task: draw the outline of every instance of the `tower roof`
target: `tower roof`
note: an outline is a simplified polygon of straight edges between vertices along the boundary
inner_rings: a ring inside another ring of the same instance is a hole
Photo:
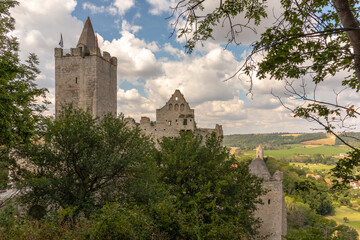
[[[259,177],[266,175],[266,176],[270,177],[270,174],[267,167],[266,166],[264,161],[262,160],[264,159],[257,158],[251,162],[249,166],[249,169],[251,173]]]
[[[92,48],[96,47],[96,43],[94,31],[89,17],[88,17],[86,21],[82,32],[78,41],[77,46],[78,47],[82,45],[87,47],[88,48]]]

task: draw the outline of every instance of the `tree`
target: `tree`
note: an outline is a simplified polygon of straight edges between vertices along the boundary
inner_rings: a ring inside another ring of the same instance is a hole
[[[39,119],[41,118],[41,113],[45,107],[38,104],[37,98],[45,97],[45,89],[40,89],[36,87],[35,80],[36,76],[40,73],[37,67],[38,60],[35,54],[30,54],[25,64],[21,63],[18,55],[19,45],[16,38],[10,35],[14,28],[14,19],[10,16],[9,9],[19,3],[17,1],[9,0],[4,0],[0,2],[0,162],[1,168],[7,168],[8,164],[7,159],[10,149],[20,143],[28,142],[35,133]]]
[[[152,170],[155,165],[153,159],[154,144],[137,128],[129,129],[122,117],[118,118],[111,115],[107,115],[101,118],[93,118],[89,112],[85,112],[68,106],[63,109],[56,119],[50,118],[45,119],[44,127],[37,138],[33,138],[32,141],[17,148],[14,157],[24,159],[23,167],[17,171],[21,174],[19,183],[17,187],[24,190],[21,197],[28,206],[40,206],[54,209],[71,207],[75,209],[75,214],[82,212],[88,215],[108,202],[117,200],[126,201],[143,202],[150,198],[149,194],[156,194],[156,191],[150,191],[155,174]],[[133,190],[139,188],[140,183],[143,192]]]
[[[238,163],[233,156],[229,156],[228,150],[220,145],[220,141],[213,135],[206,140],[206,144],[202,146],[202,138],[191,133],[182,132],[179,138],[164,138],[160,144],[161,150],[156,158],[160,169],[160,178],[164,183],[170,195],[174,199],[176,211],[182,217],[178,220],[180,227],[175,236],[186,239],[254,239],[260,222],[253,215],[256,209],[256,205],[261,203],[259,196],[265,193],[261,187],[261,180],[250,174],[247,163]]]
[[[286,81],[285,92],[291,98],[299,100],[297,107],[293,108],[285,105],[280,97],[276,96],[284,106],[292,112],[294,117],[298,117],[317,122],[326,131],[334,134],[344,144],[351,148],[350,156],[339,161],[333,171],[334,176],[343,178],[346,182],[351,179],[360,177],[352,175],[352,169],[359,166],[360,150],[347,142],[334,131],[344,131],[353,125],[347,124],[346,120],[357,118],[360,114],[354,103],[338,104],[338,98],[339,92],[335,93],[334,102],[324,101],[316,97],[316,85],[324,81],[329,77],[334,76],[339,72],[347,73],[347,77],[340,79],[342,85],[357,92],[360,90],[360,51],[359,0],[306,0],[302,1],[292,0],[284,0],[280,2],[282,11],[275,19],[275,24],[262,33],[259,40],[251,44],[252,50],[244,64],[232,77],[239,76],[238,73],[244,73],[251,77],[254,72],[259,79],[271,78]],[[218,5],[210,4],[213,8],[206,8],[205,4],[210,2],[205,0],[182,0],[173,8],[175,17],[174,32],[178,29],[180,38],[185,36],[187,41],[185,47],[190,54],[198,42],[205,41],[213,37],[214,28],[219,25],[228,27],[227,39],[229,44],[240,44],[241,32],[246,28],[254,31],[268,16],[266,1],[219,0]],[[309,91],[305,81],[310,78],[315,87]],[[295,85],[294,79],[303,79],[298,90]],[[242,17],[243,21],[239,20],[236,16]],[[249,92],[253,89],[251,84]],[[184,18],[186,24],[182,24]]]

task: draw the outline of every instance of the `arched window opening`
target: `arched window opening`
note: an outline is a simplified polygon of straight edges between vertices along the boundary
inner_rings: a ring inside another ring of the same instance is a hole
[[[176,103],[174,108],[176,112],[177,111],[179,110],[179,105],[177,104]]]
[[[169,110],[173,110],[173,106],[170,102],[169,106]]]
[[[171,126],[172,124],[172,122],[170,121],[168,121],[168,125]]]
[[[268,199],[268,205],[270,205],[270,199]]]
[[[184,119],[183,121],[183,125],[187,125],[187,119]]]
[[[180,106],[180,111],[184,111],[185,106],[186,105],[182,104]]]

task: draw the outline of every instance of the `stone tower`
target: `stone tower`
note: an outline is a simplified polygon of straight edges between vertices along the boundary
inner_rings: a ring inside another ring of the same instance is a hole
[[[259,232],[262,234],[269,234],[269,240],[280,240],[284,239],[283,236],[285,236],[287,232],[287,216],[282,184],[283,176],[281,171],[277,171],[271,176],[267,168],[263,159],[264,153],[263,149],[260,144],[256,152],[256,159],[252,161],[249,167],[251,173],[263,179],[263,188],[268,190],[268,193],[262,196],[261,198],[264,204],[262,205],[257,205],[258,209],[254,216],[261,218],[262,222],[263,222]]]
[[[263,159],[264,157],[264,150],[261,145],[260,143],[259,146],[256,150],[256,158]]]
[[[117,59],[106,52],[101,53],[100,49],[97,44],[96,38],[94,32],[90,19],[88,17],[76,47],[69,50],[59,48],[55,48],[55,111],[57,115],[60,110],[62,105],[67,103],[71,103],[76,107],[90,111],[93,116],[101,116],[109,112],[116,115],[117,103],[116,93],[117,89]]]

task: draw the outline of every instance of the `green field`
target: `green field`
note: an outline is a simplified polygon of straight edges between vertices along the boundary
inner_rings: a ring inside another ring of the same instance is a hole
[[[334,165],[317,164],[312,164],[308,163],[310,164],[302,163],[296,163],[292,162],[291,164],[290,162],[290,165],[297,166],[302,168],[303,167],[310,168],[308,169],[313,170],[324,171],[329,172],[330,169],[334,168]]]
[[[285,158],[290,157],[296,155],[309,155],[320,154],[328,156],[340,155],[338,154],[342,153],[346,153],[349,149],[345,147],[341,146],[328,146],[308,147],[304,147],[307,145],[296,144],[292,144],[294,145],[288,145],[294,147],[290,149],[270,150],[265,150],[264,152],[265,156],[271,156],[276,158],[280,158],[284,157]],[[245,154],[248,155],[255,156],[255,151],[246,151]]]
[[[335,216],[330,216],[327,218],[332,219],[341,224],[344,224],[350,226],[354,228],[360,233],[360,212],[353,210],[347,207],[341,207],[335,209]],[[349,221],[348,223],[344,223],[343,218],[346,217],[350,220]]]

